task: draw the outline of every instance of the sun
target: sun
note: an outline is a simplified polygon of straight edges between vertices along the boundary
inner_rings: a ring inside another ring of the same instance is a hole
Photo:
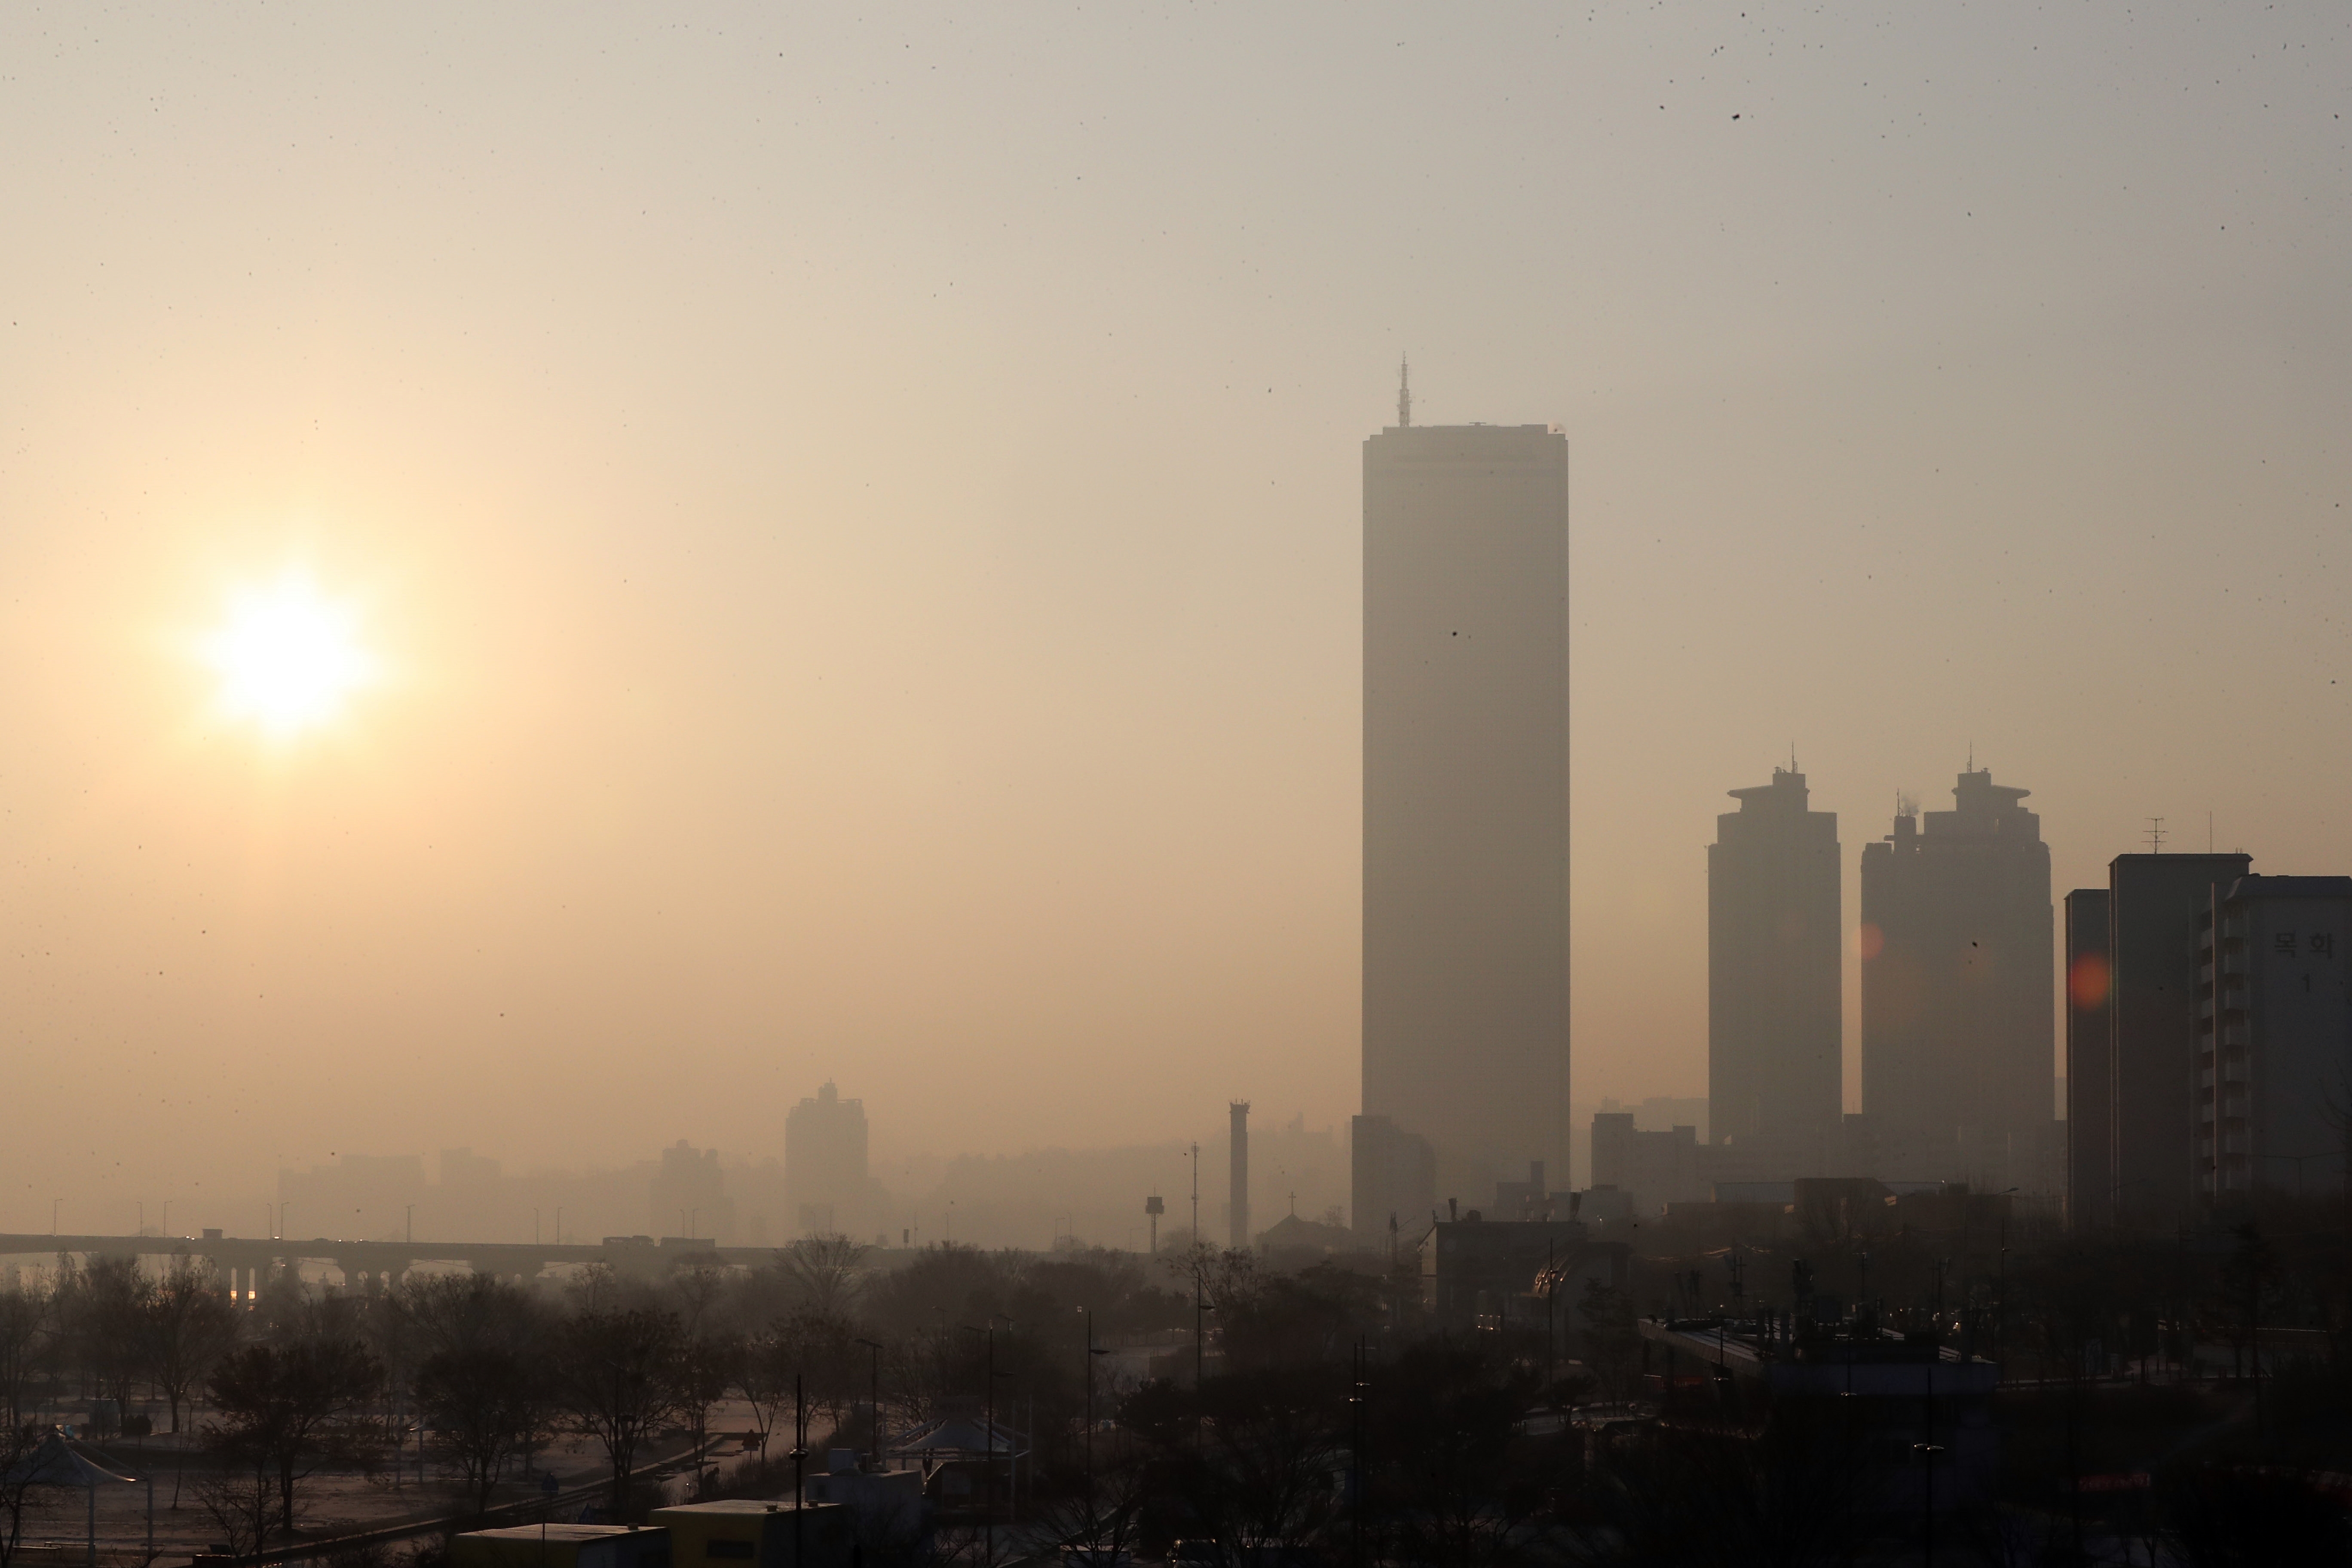
[[[225,713],[254,721],[273,736],[288,737],[336,717],[351,695],[374,679],[377,665],[358,641],[358,615],[350,605],[324,595],[308,577],[290,572],[272,585],[232,594],[224,622],[204,644],[205,658],[219,678],[218,700]]]

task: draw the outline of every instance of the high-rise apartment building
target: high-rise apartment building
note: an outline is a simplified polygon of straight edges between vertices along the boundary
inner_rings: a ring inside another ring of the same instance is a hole
[[[2106,1224],[2110,1175],[2111,978],[2108,956],[2110,902],[2106,889],[2074,889],[2064,899],[2065,1076],[2067,1153],[2066,1213],[2069,1227],[2085,1231]]]
[[[2147,854],[2118,855],[2110,862],[2108,966],[2110,972],[2106,1187],[2088,1206],[2092,1223],[2164,1227],[2182,1223],[2195,1210],[2198,1184],[2195,1159],[2200,1012],[2200,933],[2223,891],[2252,869],[2247,854]]]
[[[1565,437],[1543,426],[1412,426],[1403,405],[1398,422],[1364,443],[1362,1110],[1433,1145],[1440,1186],[1475,1200],[1537,1159],[1565,1171],[1568,1152],[1568,454]]]
[[[2352,996],[2344,946],[2352,927],[2352,877],[2246,876],[2221,889],[2200,924],[2195,1172],[2201,1201],[2224,1208],[2261,1189],[2300,1195],[2343,1192],[2352,1085]]]
[[[805,1233],[846,1229],[858,1218],[869,1195],[868,1129],[861,1100],[841,1100],[835,1084],[826,1081],[814,1098],[803,1098],[785,1117],[785,1179],[788,1196],[795,1207],[800,1230]]]
[[[1709,1118],[1712,1142],[1757,1146],[1766,1162],[1786,1164],[1780,1179],[1821,1174],[1843,1113],[1840,854],[1834,813],[1809,810],[1809,791],[1802,773],[1775,768],[1769,784],[1729,791],[1741,807],[1718,816],[1717,840],[1708,847]]]
[[[2020,805],[2029,791],[1994,784],[1989,770],[1959,773],[1951,812],[1898,813],[1890,837],[1864,847],[1861,861],[1862,1060],[1864,1110],[1874,1125],[1889,1178],[1966,1181],[2038,1191],[2056,1184],[2044,1168],[2053,1132],[2053,925],[2048,847],[2040,838],[2038,817]]]

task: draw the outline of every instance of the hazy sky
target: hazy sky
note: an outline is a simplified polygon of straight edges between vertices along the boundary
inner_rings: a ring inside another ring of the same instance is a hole
[[[515,1163],[619,1163],[682,1136],[753,1156],[780,1150],[782,1110],[829,1075],[869,1106],[877,1156],[1198,1135],[1235,1095],[1321,1126],[1356,1109],[1360,439],[1392,417],[1396,359],[1410,351],[1423,421],[1560,422],[1574,461],[1577,1089],[1586,1100],[1704,1088],[1704,853],[1716,813],[1795,747],[1853,863],[1905,789],[1939,805],[1969,750],[2042,812],[2063,892],[2166,816],[2178,847],[2243,847],[2269,871],[2352,871],[2352,14],[2339,5],[1655,6],[32,7],[0,9],[0,1226],[128,1226],[134,1199],[233,1230],[278,1163],[474,1143]],[[329,724],[281,742],[222,711],[197,649],[234,598],[293,568],[352,610],[382,674]]]

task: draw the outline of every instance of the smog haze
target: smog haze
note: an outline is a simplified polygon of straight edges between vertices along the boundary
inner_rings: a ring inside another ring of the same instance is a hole
[[[175,1226],[251,1228],[280,1168],[469,1145],[519,1168],[626,1166],[683,1139],[751,1160],[780,1156],[784,1111],[829,1079],[866,1105],[878,1177],[957,1156],[1213,1139],[1233,1099],[1321,1130],[1359,1110],[1362,441],[1394,418],[1399,361],[1411,356],[1417,421],[1556,426],[1570,447],[1574,1093],[1579,1102],[1705,1092],[1707,845],[1727,795],[1796,759],[1853,864],[1906,794],[1938,810],[1970,762],[2032,793],[2060,889],[2094,883],[2161,817],[2173,845],[2339,871],[2350,848],[2352,205],[2347,202],[2352,40],[2336,8],[1747,6],[1667,7],[294,8],[9,9],[0,19],[8,247],[0,262],[0,1028],[11,1066],[0,1230],[126,1232],[169,1199]]]

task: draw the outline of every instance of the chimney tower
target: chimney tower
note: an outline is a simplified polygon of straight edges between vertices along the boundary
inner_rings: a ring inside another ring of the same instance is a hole
[[[1247,1116],[1251,1108],[1249,1101],[1234,1101],[1230,1103],[1231,1123],[1231,1152],[1230,1247],[1237,1251],[1249,1247],[1250,1233]]]

